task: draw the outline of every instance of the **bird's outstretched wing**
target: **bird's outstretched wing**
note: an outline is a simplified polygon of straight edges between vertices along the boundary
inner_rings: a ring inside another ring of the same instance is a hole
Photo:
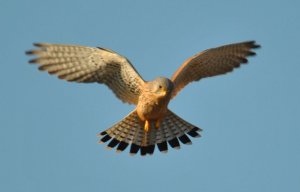
[[[203,78],[208,77],[224,74],[231,71],[235,68],[239,67],[240,65],[249,62],[245,57],[255,55],[255,53],[251,50],[259,47],[261,47],[254,42],[256,41],[248,41],[244,42],[226,45],[215,48],[209,49],[199,53],[193,56],[184,62],[181,66],[173,75],[171,79],[174,83],[175,87],[173,92],[172,97],[175,97],[179,91],[183,88],[189,83],[194,81],[198,81]]]
[[[137,104],[138,100],[144,81],[132,65],[129,60],[113,51],[109,50],[109,49],[70,45],[39,43],[33,45],[40,49],[25,52],[30,55],[35,55],[38,57],[29,61],[29,62],[39,64],[39,69],[58,76],[58,78],[73,82],[88,83],[96,82],[105,84],[114,92],[116,96],[124,102],[132,104]]]

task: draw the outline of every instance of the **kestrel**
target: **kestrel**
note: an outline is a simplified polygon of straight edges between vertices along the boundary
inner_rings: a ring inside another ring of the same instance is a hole
[[[71,82],[86,83],[91,83],[95,82],[107,85],[122,102],[136,105],[136,108],[123,119],[108,129],[98,134],[101,138],[99,142],[104,143],[110,141],[107,146],[109,148],[116,148],[117,153],[123,151],[130,145],[130,154],[135,154],[140,150],[140,155],[153,154],[156,145],[161,152],[167,152],[169,144],[172,148],[179,149],[180,145],[179,141],[184,144],[191,144],[191,141],[187,135],[194,137],[200,137],[200,133],[201,129],[187,122],[168,109],[168,105],[171,99],[175,97],[186,85],[194,81],[198,81],[203,78],[224,74],[233,70],[243,64],[247,63],[247,57],[255,55],[254,49],[260,47],[255,41],[248,41],[239,43],[231,44],[209,49],[201,52],[186,60],[170,79],[163,77],[159,77],[151,81],[145,81],[139,74],[127,58],[109,49],[71,45],[40,43],[33,44],[40,49],[25,52],[30,55],[35,55],[38,57],[29,61],[29,63],[39,63],[39,70],[46,71],[50,74],[54,74],[60,78]]]

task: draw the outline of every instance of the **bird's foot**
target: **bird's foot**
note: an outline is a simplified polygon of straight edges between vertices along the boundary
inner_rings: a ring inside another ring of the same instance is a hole
[[[159,120],[157,120],[155,124],[155,127],[158,129],[160,127],[161,121]]]
[[[150,124],[148,120],[146,120],[145,123],[144,127],[144,131],[147,132],[149,131],[149,126]]]

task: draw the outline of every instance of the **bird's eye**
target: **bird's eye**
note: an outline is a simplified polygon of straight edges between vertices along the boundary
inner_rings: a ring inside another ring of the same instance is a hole
[[[163,88],[161,87],[163,86],[159,85],[159,89]]]

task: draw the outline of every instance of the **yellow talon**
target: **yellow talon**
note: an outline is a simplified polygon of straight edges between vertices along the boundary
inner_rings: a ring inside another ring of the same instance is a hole
[[[144,131],[147,132],[149,131],[149,121],[147,120],[146,119],[144,127]]]
[[[157,120],[155,124],[155,127],[158,129],[160,127],[161,121],[159,120]]]

